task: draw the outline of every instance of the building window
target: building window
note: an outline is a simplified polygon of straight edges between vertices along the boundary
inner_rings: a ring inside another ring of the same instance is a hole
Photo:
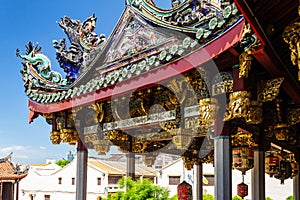
[[[75,185],[75,178],[72,178],[72,185]]]
[[[45,195],[44,198],[45,196],[45,200],[50,200],[50,195]]]
[[[108,176],[108,184],[118,184],[119,179],[123,178],[121,177],[123,176]]]
[[[211,175],[204,175],[203,179],[204,178],[207,180],[203,181],[204,182],[204,186],[214,186],[215,181],[214,180],[214,175],[213,174]],[[207,183],[208,184],[205,183],[206,181]]]
[[[60,176],[58,179],[58,184],[62,184],[62,178]]]
[[[97,180],[97,185],[101,185],[101,178],[98,177]]]
[[[169,176],[169,185],[176,185],[180,184],[180,176]]]

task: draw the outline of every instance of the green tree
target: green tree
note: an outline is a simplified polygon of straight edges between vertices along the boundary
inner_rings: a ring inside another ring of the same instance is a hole
[[[67,165],[68,163],[69,165],[69,161],[67,160],[59,160],[55,163],[61,167],[63,167]]]
[[[237,195],[233,197],[232,200],[242,200],[242,197],[241,197]]]
[[[292,195],[288,197],[287,196],[286,200],[294,200],[294,197]]]
[[[269,197],[266,197],[266,200],[273,200]]]
[[[178,200],[178,195],[175,195],[168,200]]]
[[[203,200],[214,200],[214,196],[210,194],[203,194]]]
[[[168,195],[169,197],[169,192],[166,188],[155,185],[148,179],[143,179],[135,181],[134,182],[131,178],[127,178],[123,177],[123,178],[119,180],[119,184],[122,191],[118,191],[115,196],[110,196],[106,199],[109,200],[169,200]]]

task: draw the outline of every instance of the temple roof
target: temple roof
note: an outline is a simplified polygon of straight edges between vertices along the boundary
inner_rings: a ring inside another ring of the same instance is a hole
[[[55,46],[60,63],[69,76],[65,79],[53,72],[48,68],[41,67],[41,61],[48,61],[37,57],[41,55],[36,52],[38,48],[33,45],[27,49],[27,55],[21,55],[20,51],[16,52],[24,61],[23,77],[25,84],[25,91],[29,99],[29,107],[31,111],[41,113],[50,113],[108,98],[113,94],[126,92],[134,88],[141,88],[151,84],[160,82],[197,67],[225,51],[239,41],[243,30],[243,18],[238,12],[237,7],[229,1],[225,1],[220,5],[215,4],[211,1],[185,1],[179,5],[174,5],[172,9],[164,10],[157,8],[152,1],[140,0],[142,1],[127,1],[127,6],[115,28],[109,38],[100,42],[98,46],[94,45],[82,45],[85,41],[84,34],[67,31],[66,25],[71,21],[76,27],[81,26],[78,22],[65,17],[60,26],[64,28],[72,44],[69,51],[63,50],[65,54],[79,51],[85,55],[81,61],[75,65],[75,61],[70,62],[64,57],[61,48],[65,48],[65,41],[55,42]],[[92,39],[98,41],[99,37],[92,31]],[[79,39],[74,39],[77,33]]]
[[[4,158],[0,159],[0,181],[7,180],[7,181],[14,180],[18,180],[23,178],[27,176],[27,171],[23,171],[23,172],[19,170],[11,163],[10,158],[11,160],[11,155],[8,156]]]

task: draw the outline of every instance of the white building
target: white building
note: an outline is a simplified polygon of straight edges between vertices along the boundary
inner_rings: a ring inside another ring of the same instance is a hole
[[[195,185],[194,180],[195,175],[196,175],[194,170],[185,170],[182,159],[179,159],[174,162],[166,166],[159,170],[158,183],[161,186],[167,187],[170,191],[170,196],[177,194],[177,185],[184,180],[193,186],[194,200],[196,195],[194,189]],[[265,173],[266,191],[266,197],[269,197],[274,200],[285,200],[288,196],[293,195],[292,187],[293,181],[292,179],[285,180],[285,184],[280,184],[280,180],[271,177]],[[214,168],[212,164],[203,164],[203,194],[212,194],[214,197]],[[232,194],[233,196],[237,195],[237,185],[242,182],[242,176],[241,172],[237,170],[232,170]],[[251,198],[251,169],[245,173],[244,181],[248,186],[248,191],[249,195],[243,199],[250,200]]]
[[[37,165],[31,166],[27,178],[20,182],[19,191],[20,189],[20,200],[74,200],[76,196],[76,173],[77,163],[76,158],[73,161],[63,168],[61,168],[55,164],[43,165]],[[102,160],[93,158],[89,158],[87,172],[87,200],[96,200],[98,196],[104,197],[110,193],[114,193],[119,190],[118,184],[117,183],[120,178],[126,174],[126,166],[124,163]],[[136,177],[146,177],[155,180],[156,173],[153,169],[140,165],[136,165]]]
[[[29,174],[20,183],[20,195],[19,200],[74,200],[76,195],[76,173],[77,163],[76,158],[73,161],[63,168],[55,164],[33,165],[30,167]],[[88,163],[87,176],[87,200],[97,200],[97,196],[105,197],[110,193],[114,193],[119,190],[117,182],[120,178],[126,174],[126,164],[123,159],[114,160],[116,156],[111,160],[104,160],[93,158],[89,158]],[[184,180],[195,187],[196,183],[194,182],[196,174],[194,170],[185,170],[182,159],[179,159],[165,166],[158,171],[143,165],[136,164],[136,177],[150,178],[159,185],[170,189],[170,198],[177,193],[177,185]],[[266,196],[270,197],[274,200],[284,200],[289,196],[293,194],[292,187],[292,179],[285,180],[285,184],[281,185],[279,180],[269,177],[266,173]],[[203,164],[203,194],[214,194],[214,167],[210,164]],[[240,171],[233,170],[232,175],[232,196],[237,195],[237,185],[242,182],[242,176]],[[249,195],[244,199],[251,199],[251,169],[245,175],[245,182],[249,187]],[[195,190],[193,190],[195,197]]]

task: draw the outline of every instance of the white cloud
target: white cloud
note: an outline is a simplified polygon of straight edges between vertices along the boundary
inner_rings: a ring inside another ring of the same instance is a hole
[[[17,154],[13,156],[15,157],[14,158],[24,159],[28,159],[30,157],[26,155],[21,155]]]
[[[44,146],[40,146],[39,148],[42,150],[48,149]]]
[[[13,145],[15,146],[10,146],[2,148],[0,148],[0,153],[5,154],[16,151],[23,151],[28,149],[29,147],[18,145]]]

